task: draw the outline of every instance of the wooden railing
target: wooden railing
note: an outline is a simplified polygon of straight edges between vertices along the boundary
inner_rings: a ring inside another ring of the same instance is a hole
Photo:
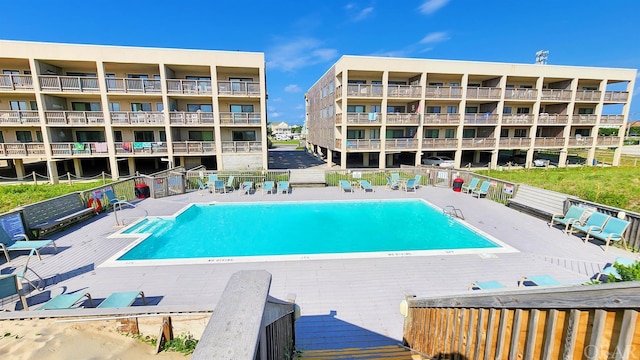
[[[170,94],[206,94],[204,95],[212,94],[212,89],[211,80],[194,80],[172,79],[167,79],[167,92]]]
[[[45,143],[0,143],[0,156],[12,158],[19,157],[40,157],[45,156]]]
[[[355,113],[351,112],[346,114],[346,118],[347,124],[382,124],[382,115],[379,113]],[[341,118],[343,114],[339,114]]]
[[[581,90],[576,92],[576,101],[600,101],[601,96],[603,92],[596,90]]]
[[[604,101],[611,102],[626,102],[628,99],[629,93],[626,91],[606,91],[604,95]]]
[[[510,125],[508,124],[517,125],[529,125],[533,123],[534,116],[531,114],[503,114],[502,117],[502,124],[505,124]]]
[[[422,149],[456,149],[458,145],[458,139],[454,138],[422,138]]]
[[[41,75],[39,77],[41,91],[62,92],[88,92],[93,93],[101,91],[100,90],[98,77],[59,76]]]
[[[581,124],[592,125],[596,123],[597,119],[597,115],[593,114],[575,114],[571,116],[572,124]]]
[[[494,147],[496,143],[496,139],[492,137],[486,137],[484,138],[463,138],[462,140],[462,144],[461,144],[463,148],[490,148]]]
[[[640,288],[639,282],[628,282],[597,285],[531,289],[485,293],[477,293],[453,297],[427,298],[408,298],[403,303],[405,314],[403,337],[404,345],[428,357],[446,359],[637,359],[640,337],[636,336],[640,326],[638,315],[640,299],[637,295]]]
[[[32,75],[26,75],[0,74],[0,91],[32,90],[34,89]]]
[[[352,150],[379,150],[381,145],[381,139],[346,139],[346,147],[347,151]],[[335,140],[340,140],[339,138]]]
[[[403,138],[399,139],[389,139],[385,140],[385,143],[386,149],[417,149],[419,140],[414,138]]]
[[[347,96],[358,97],[382,97],[383,93],[383,86],[379,84],[372,85],[356,84],[348,84],[347,87]]]
[[[598,136],[596,142],[596,146],[620,146],[622,138],[619,136]]]
[[[424,118],[423,125],[439,125],[443,124],[454,125],[458,125],[460,122],[460,114],[453,114],[445,113],[447,114],[435,113],[425,113]]]
[[[28,110],[0,110],[0,124],[5,125],[20,125],[18,124],[27,125],[39,125],[40,123],[38,111]]]
[[[103,111],[45,111],[46,124],[67,124],[71,125],[94,124],[105,124]]]
[[[88,142],[86,143],[80,142],[74,143],[51,143],[52,156],[64,157],[68,156],[79,157],[83,156],[88,157],[102,156],[104,157],[108,156],[108,143],[102,142],[94,143],[96,142]]]
[[[502,147],[506,147],[527,148],[529,147],[531,143],[531,139],[527,137],[508,137],[506,138],[500,138],[499,141],[499,146]]]
[[[536,137],[534,141],[534,146],[539,147],[563,147],[564,145],[565,139],[562,137]]]
[[[624,123],[624,115],[601,115],[600,124],[608,124],[619,125]]]
[[[114,143],[116,154],[121,155],[143,155],[164,154],[168,153],[167,144],[166,142],[118,142]]]
[[[538,115],[538,124],[541,125],[565,125],[568,123],[569,119],[569,115],[555,114],[542,113]]]
[[[593,143],[593,137],[587,136],[583,136],[579,137],[569,138],[568,141],[567,145],[571,147],[591,147]]]

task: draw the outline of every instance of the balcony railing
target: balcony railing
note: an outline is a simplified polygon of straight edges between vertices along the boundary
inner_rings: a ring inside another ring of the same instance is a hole
[[[104,116],[102,111],[45,111],[45,115],[46,123],[58,125],[64,124],[75,125],[99,125],[105,123]]]
[[[592,125],[596,123],[597,119],[597,115],[593,114],[574,114],[572,117],[572,124],[583,124]]]
[[[171,124],[186,124],[193,125],[206,124],[211,125],[215,123],[214,118],[214,114],[211,112],[181,112],[173,111],[169,113],[169,115]]]
[[[536,100],[537,98],[537,90],[535,89],[506,89],[505,92],[505,99],[531,100]]]
[[[381,145],[381,139],[346,139],[346,147],[347,151],[352,150],[379,150]],[[341,139],[336,139],[339,140]]]
[[[262,143],[255,141],[222,141],[222,153],[237,153],[258,152],[262,152]]]
[[[414,138],[401,138],[399,139],[389,139],[385,140],[385,145],[387,150],[392,149],[399,149],[412,150],[417,149],[419,140]]]
[[[88,142],[84,143],[80,142],[74,143],[52,143],[51,146],[52,156],[66,156],[81,157],[104,156],[108,156],[108,143],[102,142]]]
[[[337,85],[336,88],[335,93],[336,99],[338,99],[342,98],[342,85]]]
[[[570,101],[572,96],[572,92],[571,90],[559,89],[542,89],[541,92],[541,99],[544,100],[551,100]]]
[[[218,81],[218,95],[245,96],[260,96],[260,83],[258,82],[227,81]]]
[[[24,110],[0,110],[0,124],[5,125],[37,125],[40,123],[39,118],[38,111]]]
[[[620,125],[624,123],[624,115],[601,115],[600,124],[616,125]]]
[[[22,157],[41,157],[46,155],[44,143],[0,143],[0,156],[12,158],[17,156]]]
[[[469,113],[464,115],[464,124],[498,124],[498,114],[478,113],[473,114]]]
[[[94,77],[59,76],[41,75],[39,77],[41,91],[62,92],[85,92],[94,93],[100,91],[98,78]]]
[[[348,84],[347,87],[347,96],[360,97],[383,97],[383,86],[380,84],[369,85],[359,84]]]
[[[594,138],[589,136],[575,136],[577,137],[569,138],[568,141],[568,146],[573,147],[591,147]]]
[[[596,141],[596,145],[599,146],[620,146],[621,144],[621,140],[622,138],[618,136],[598,136]]]
[[[364,125],[373,124],[381,124],[382,120],[382,117],[380,113],[347,113],[346,119],[348,124],[360,124]]]
[[[606,91],[604,95],[604,101],[609,102],[626,102],[628,99],[629,93],[626,91]]]
[[[33,90],[33,80],[31,75],[26,75],[0,74],[0,91]]]
[[[117,142],[113,145],[115,145],[116,154],[120,155],[123,154],[143,155],[160,154],[168,154],[168,148],[166,142]]]
[[[212,94],[212,89],[211,80],[194,80],[172,79],[167,79],[167,92],[170,94]]]
[[[542,113],[538,115],[538,124],[541,125],[565,125],[568,123],[569,119],[569,115],[568,115]]]
[[[564,145],[564,138],[560,137],[537,137],[534,141],[534,146],[537,147],[563,147]]]
[[[413,113],[386,113],[386,123],[392,125],[400,124],[405,125],[420,125],[420,115]]]
[[[111,123],[114,125],[161,125],[165,124],[165,118],[163,112],[148,112],[136,111],[134,112],[111,112]]]
[[[534,115],[530,114],[503,114],[502,117],[502,124],[509,125],[528,125],[533,124]]]
[[[215,154],[216,152],[215,141],[174,141],[172,144],[173,153],[177,155],[200,155]]]
[[[220,121],[221,125],[261,125],[261,114],[256,112],[225,112],[220,114]]]
[[[427,86],[426,91],[426,98],[462,98],[462,87],[458,86]]]
[[[424,116],[424,122],[423,120],[424,125],[441,124],[458,125],[460,122],[460,114],[454,114],[426,113]]]
[[[576,101],[600,101],[600,100],[602,93],[601,91],[593,90],[581,90],[576,92]]]
[[[161,81],[157,79],[122,78],[106,78],[106,84],[107,92],[112,93],[145,93],[156,94],[161,93]]]
[[[431,150],[432,149],[454,149],[458,147],[458,139],[454,138],[423,138],[422,141],[422,148]]]
[[[499,141],[499,147],[514,147],[519,148],[517,147],[525,148],[530,146],[531,144],[531,139],[527,137],[515,137],[511,138],[500,138]]]
[[[337,113],[336,115],[335,113],[335,124],[338,125],[342,124],[342,115],[341,113]]]
[[[484,137],[486,138],[463,138],[461,144],[463,149],[464,148],[491,148],[495,147],[496,142],[495,138]]]
[[[472,87],[467,89],[467,99],[500,99],[501,93],[501,88],[485,87]]]
[[[388,85],[387,93],[388,97],[399,98],[420,98],[422,95],[421,86],[417,85]]]

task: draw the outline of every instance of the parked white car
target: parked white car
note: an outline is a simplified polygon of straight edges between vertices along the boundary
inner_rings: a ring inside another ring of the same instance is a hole
[[[455,164],[454,160],[448,157],[444,156],[431,156],[426,158],[422,159],[422,164],[443,167],[452,168]]]

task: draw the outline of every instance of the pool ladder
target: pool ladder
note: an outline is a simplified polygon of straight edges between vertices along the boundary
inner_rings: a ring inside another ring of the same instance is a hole
[[[448,205],[443,208],[443,213],[446,215],[453,217],[459,218],[463,220],[465,219],[462,210],[453,206],[454,205]]]

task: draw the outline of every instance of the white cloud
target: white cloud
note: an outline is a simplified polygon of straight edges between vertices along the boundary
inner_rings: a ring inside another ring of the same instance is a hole
[[[428,15],[434,13],[446,5],[449,1],[450,0],[427,0],[420,5],[419,9],[423,14],[427,14]]]
[[[301,89],[298,85],[294,84],[289,84],[291,85],[287,85],[284,89],[285,92],[293,93],[297,93],[301,91]]]
[[[318,40],[313,38],[299,38],[289,42],[280,44],[272,48],[266,52],[268,60],[266,65],[272,69],[278,69],[284,71],[294,71],[301,68],[329,61],[337,57],[338,53],[336,49],[322,47],[322,43]]]
[[[298,105],[294,108],[297,110],[303,110],[305,109],[305,105],[301,104]]]
[[[429,44],[433,43],[442,42],[450,39],[450,38],[446,32],[433,32],[428,34],[419,42],[422,44]]]
[[[269,98],[269,102],[282,102],[283,100],[282,98],[278,97],[276,98]]]
[[[269,114],[269,118],[277,118],[281,116],[282,114],[278,112],[273,111],[275,112],[270,112]]]
[[[369,7],[362,9],[358,14],[353,17],[353,21],[359,21],[363,20],[373,13],[374,8],[372,7]]]
[[[355,7],[355,4],[353,3],[347,3],[349,4],[345,5],[345,9],[348,10],[349,10]]]

